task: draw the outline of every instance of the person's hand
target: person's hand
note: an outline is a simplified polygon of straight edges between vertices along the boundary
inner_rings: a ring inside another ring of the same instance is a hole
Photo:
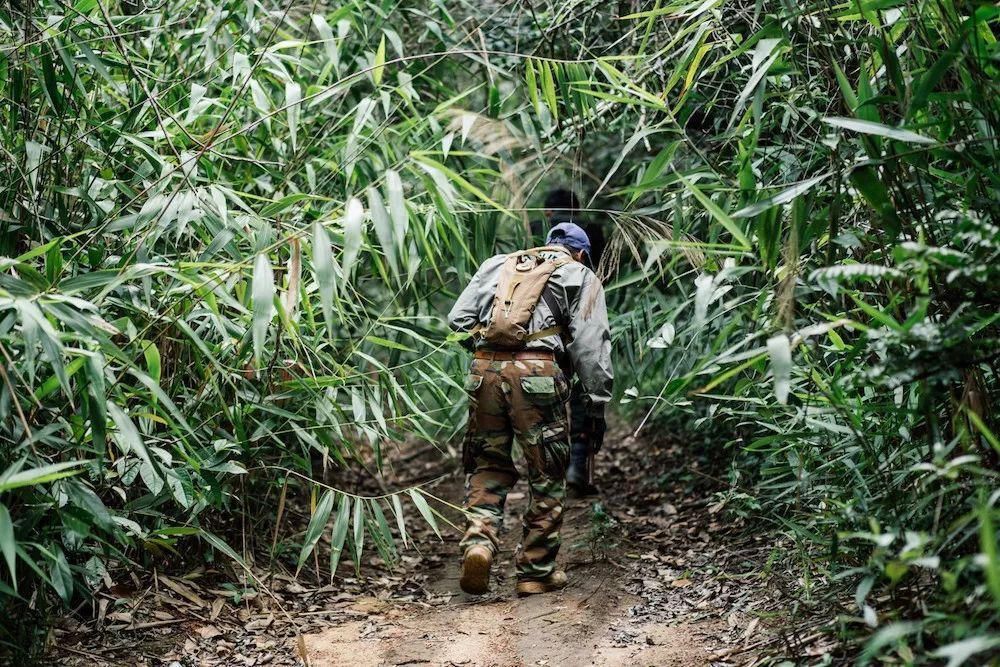
[[[606,421],[603,414],[593,414],[587,416],[584,430],[587,435],[588,441],[593,452],[599,452],[602,446],[606,429]]]

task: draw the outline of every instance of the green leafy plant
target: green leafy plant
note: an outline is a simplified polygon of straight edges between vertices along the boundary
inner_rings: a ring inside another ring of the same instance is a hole
[[[149,563],[198,544],[240,570],[245,557],[226,545],[227,522],[244,512],[274,514],[273,553],[302,570],[330,535],[329,574],[372,547],[386,561],[409,539],[403,514],[435,525],[439,517],[418,488],[373,497],[331,484],[327,472],[352,464],[378,471],[404,435],[445,443],[462,425],[460,352],[441,319],[455,291],[484,256],[527,242],[538,186],[561,179],[586,190],[586,217],[605,220],[611,233],[600,269],[611,304],[622,410],[640,430],[657,421],[727,440],[733,511],[795,539],[809,598],[851,603],[841,637],[860,661],[962,662],[995,650],[997,620],[997,421],[998,279],[996,7],[988,3],[923,0],[831,4],[681,0],[616,8],[582,2],[482,5],[357,2],[335,7],[171,0],[155,7],[84,0],[71,5],[43,1],[0,8],[0,451],[0,596],[6,611],[71,600],[100,585],[101,572],[113,563]],[[307,499],[311,512],[304,533],[277,544],[287,494]],[[20,628],[3,640],[19,646]]]

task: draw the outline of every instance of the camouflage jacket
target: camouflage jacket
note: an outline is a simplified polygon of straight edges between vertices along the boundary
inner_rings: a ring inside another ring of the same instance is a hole
[[[610,331],[603,287],[595,273],[580,262],[571,262],[556,269],[550,276],[542,298],[537,305],[528,327],[529,334],[557,325],[563,326],[563,333],[544,337],[526,343],[525,350],[552,350],[561,365],[569,367],[580,380],[591,411],[600,414],[611,398],[613,378]],[[448,316],[450,328],[459,332],[470,332],[478,326],[488,324],[501,269],[507,255],[497,255],[484,262],[459,297]],[[485,347],[484,341],[476,341],[476,347]],[[559,256],[557,250],[550,253],[553,258]]]

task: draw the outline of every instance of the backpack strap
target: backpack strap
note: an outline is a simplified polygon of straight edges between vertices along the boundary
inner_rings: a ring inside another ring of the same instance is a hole
[[[550,336],[563,334],[564,328],[562,325],[555,325],[540,330],[526,336],[524,340],[526,342],[533,341]]]
[[[559,252],[571,257],[568,259],[572,259],[570,250],[564,246],[558,245],[550,245],[533,248],[522,252],[523,253],[538,254],[542,252]],[[560,260],[552,260],[556,262]]]

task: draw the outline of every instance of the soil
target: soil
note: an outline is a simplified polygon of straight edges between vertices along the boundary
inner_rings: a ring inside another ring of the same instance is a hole
[[[746,534],[712,494],[719,486],[704,469],[712,464],[692,457],[686,448],[668,438],[638,440],[620,432],[600,455],[595,478],[604,491],[599,497],[567,501],[560,560],[571,582],[565,591],[519,599],[515,597],[512,555],[518,539],[526,489],[521,482],[509,496],[502,543],[490,595],[472,597],[459,591],[458,528],[441,525],[440,540],[415,516],[409,522],[422,527],[393,569],[371,555],[356,575],[352,563],[341,563],[336,580],[304,570],[298,579],[273,567],[242,589],[221,585],[218,573],[202,570],[143,578],[131,574],[132,591],[110,586],[91,614],[64,618],[53,633],[48,662],[71,665],[293,665],[371,667],[411,665],[448,666],[718,665],[759,664],[757,650],[785,639],[767,629],[769,622],[789,604],[773,580],[761,574],[763,560],[779,546],[766,538]],[[462,479],[436,450],[400,452],[397,460],[408,460],[403,478],[384,482],[390,488],[437,477],[426,488],[436,496],[458,504],[462,495]]]
[[[571,579],[568,588],[562,592],[519,599],[513,596],[513,549],[516,536],[508,532],[498,565],[493,594],[482,598],[458,592],[459,566],[453,558],[428,587],[432,592],[449,598],[448,602],[426,610],[413,609],[382,622],[357,621],[305,636],[305,643],[312,665],[379,667],[386,665],[471,665],[494,666],[541,665],[708,665],[713,637],[718,634],[719,621],[703,620],[669,626],[635,612],[642,608],[643,598],[628,591],[637,580],[637,563],[616,547],[606,560],[594,561],[581,530],[587,527],[590,505],[578,502],[568,509],[564,567]],[[524,493],[514,492],[509,502],[520,505]],[[509,516],[506,525],[520,525],[514,516]]]

